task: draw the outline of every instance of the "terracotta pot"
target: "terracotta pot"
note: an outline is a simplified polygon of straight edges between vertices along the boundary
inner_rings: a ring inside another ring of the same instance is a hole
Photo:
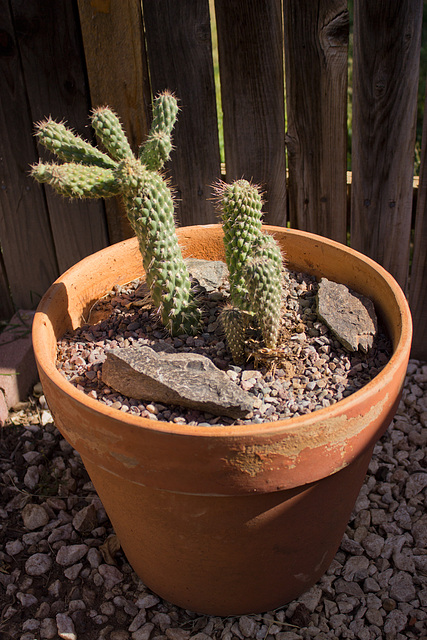
[[[44,391],[59,431],[79,453],[110,518],[129,561],[146,585],[164,598],[184,608],[217,616],[268,611],[297,597],[313,585],[327,569],[336,552],[362,484],[374,446],[391,421],[398,404],[410,350],[412,321],[406,299],[394,279],[373,261],[344,246],[312,234],[276,227],[268,227],[286,252],[290,267],[346,284],[373,300],[393,342],[393,356],[384,369],[368,385],[332,406],[304,416],[272,423],[210,428],[151,421],[109,408],[76,389],[55,369],[56,341],[68,330],[80,325],[93,303],[115,285],[125,283],[143,274],[136,239],[126,240],[86,258],[64,274],[51,286],[39,305],[33,328],[34,350]],[[186,256],[224,260],[221,228],[217,225],[180,228],[178,234]]]

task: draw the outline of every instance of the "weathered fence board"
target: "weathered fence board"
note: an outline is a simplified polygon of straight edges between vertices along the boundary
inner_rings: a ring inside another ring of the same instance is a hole
[[[13,302],[16,307],[32,308],[58,273],[58,269],[50,226],[45,206],[43,188],[28,178],[29,165],[37,161],[36,145],[32,136],[32,119],[28,104],[19,51],[14,33],[14,27],[8,4],[3,2],[0,6],[0,23],[2,27],[2,54],[0,58],[0,94],[1,98],[0,117],[0,162],[1,178],[0,201],[0,235],[3,258]]]
[[[98,0],[94,2],[78,0],[78,4],[91,99],[93,107],[108,105],[119,115],[130,141],[132,149],[136,151],[148,132],[151,100],[142,24],[141,3],[137,0],[127,0],[123,2],[111,2],[107,0]],[[119,198],[112,198],[105,201],[110,241],[116,242],[133,235]]]
[[[174,92],[179,100],[181,110],[174,134],[175,147],[171,164],[172,170],[172,183],[175,187],[177,199],[176,208],[178,221],[183,225],[217,222],[217,217],[212,199],[211,185],[220,177],[220,161],[214,79],[213,72],[210,21],[208,0],[159,0],[155,2],[143,0],[143,10],[153,95],[166,88]]]
[[[255,3],[238,0],[216,0],[215,9],[218,33],[218,45],[223,116],[226,175],[228,182],[243,177],[261,185],[265,189],[266,209],[265,221],[270,224],[285,225],[287,219],[286,202],[285,118],[284,107],[283,38],[280,0],[263,0]]]
[[[50,115],[57,120],[64,120],[83,137],[87,136],[88,112],[90,104],[87,97],[84,62],[81,55],[78,17],[74,3],[47,3],[43,0],[35,0],[29,3],[24,0],[13,0],[12,7],[16,36],[21,58],[24,79],[33,122]],[[51,188],[46,188],[45,193],[59,270],[63,272],[82,258],[108,245],[104,208],[101,201],[73,201],[57,196]],[[40,147],[39,152],[46,160],[53,157]]]
[[[346,159],[347,131],[347,56],[349,21],[346,0],[302,0],[298,2],[284,0],[285,49],[287,110],[288,120],[287,144],[289,171],[289,205],[291,226],[314,232],[345,243],[347,228]]]
[[[422,0],[402,0],[398,2],[373,2],[369,0],[355,0],[354,27],[353,115],[351,243],[353,247],[376,260],[392,273],[405,291],[407,285],[409,258],[412,203],[412,182],[414,155],[417,93],[422,15]]]
[[[412,349],[413,356],[423,360],[427,360],[427,238],[427,91],[426,93],[423,126],[421,168],[417,199],[414,240],[414,249],[410,281],[409,298],[414,324],[414,333]]]

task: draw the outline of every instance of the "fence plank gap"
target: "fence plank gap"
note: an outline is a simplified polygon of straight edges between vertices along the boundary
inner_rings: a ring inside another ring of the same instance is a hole
[[[179,100],[180,110],[177,124],[173,135],[175,147],[169,167],[177,196],[176,205],[177,218],[181,225],[202,224],[216,222],[217,218],[213,202],[211,186],[220,176],[220,159],[210,23],[209,0],[158,0],[154,2],[143,0],[143,10],[153,95],[164,89],[172,90]]]
[[[124,2],[88,2],[84,0],[78,0],[78,5],[92,107],[109,105],[118,115],[125,129],[132,148],[135,152],[145,138],[149,130],[151,96],[144,38],[141,4],[138,0],[128,0]],[[133,235],[123,207],[119,199],[111,198],[105,201],[110,241],[117,242]]]
[[[346,0],[302,0],[298,2],[284,0],[286,87],[288,128],[286,137],[289,168],[289,202],[291,226],[323,235],[341,242],[346,242],[347,222],[346,192],[347,104],[347,60],[349,21]]]
[[[351,246],[375,259],[395,277],[405,291],[407,285],[410,243],[412,200],[412,183],[415,137],[417,95],[423,0],[403,0],[399,2],[372,2],[368,0],[355,0],[354,26],[353,110]]]
[[[51,6],[43,0],[35,0],[29,3],[24,0],[15,0],[12,4],[14,21],[19,27],[16,32],[32,120],[39,121],[49,115],[59,121],[66,120],[69,126],[85,138],[87,134],[88,112],[89,106],[80,39],[80,29],[77,12],[73,10],[73,3],[68,3],[62,8],[58,2]],[[71,201],[60,197],[48,186],[45,191],[56,255],[60,272],[64,271],[80,259],[108,245],[104,208],[101,201]],[[46,160],[58,160],[40,147],[40,155]]]
[[[263,0],[257,3],[243,2],[239,0],[215,0],[223,119],[226,176],[228,181],[245,178],[261,185],[265,191],[266,208],[265,221],[270,224],[285,225],[287,220],[286,201],[285,119],[284,108],[283,36],[280,0]]]

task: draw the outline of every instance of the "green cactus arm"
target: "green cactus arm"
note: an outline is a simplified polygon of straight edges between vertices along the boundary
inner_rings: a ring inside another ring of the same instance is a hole
[[[285,258],[280,247],[272,235],[268,233],[263,233],[255,241],[252,246],[252,255],[255,257],[264,257],[264,258],[272,261],[275,266],[276,272],[276,277],[281,279],[281,276],[284,265]]]
[[[108,169],[115,168],[115,163],[110,157],[75,134],[62,123],[56,122],[50,118],[40,122],[35,125],[36,129],[35,134],[39,142],[50,151],[58,156],[58,158],[66,162],[89,165],[94,165]]]
[[[262,213],[261,212],[263,202],[260,188],[246,180],[241,179],[229,184],[220,181],[215,186],[215,192],[222,210],[222,216],[225,224],[231,224],[236,221],[237,223],[243,220],[255,230],[260,230]]]
[[[245,347],[246,341],[246,331],[249,324],[249,314],[231,306],[227,306],[220,313],[219,319],[224,330],[226,341],[234,362],[236,365],[240,365],[245,361],[246,353]]]
[[[90,198],[109,197],[120,193],[121,185],[117,181],[115,176],[111,169],[104,169],[100,167],[69,163],[59,165],[52,163],[42,163],[41,162],[32,166],[31,176],[41,183],[47,183],[53,187],[59,194],[73,198]]]
[[[144,267],[154,303],[158,307],[162,321],[172,335],[197,334],[200,330],[201,314],[195,303],[192,295],[190,277],[179,246],[175,230],[173,197],[167,183],[158,172],[149,171],[140,161],[127,159],[121,163],[116,172],[117,179],[122,183],[123,198],[130,223],[138,239]]]
[[[102,107],[94,110],[91,117],[92,125],[98,137],[104,146],[113,158],[118,161],[133,157],[133,153],[130,146],[127,138],[119,119],[115,113],[109,107]]]
[[[251,257],[253,253],[253,246],[263,235],[261,231],[262,203],[261,193],[259,188],[245,180],[238,180],[230,184],[220,182],[215,185],[215,192],[220,210],[222,214],[226,260],[230,275],[230,294],[234,305],[243,310],[250,311],[250,305],[244,268],[245,264]]]
[[[171,135],[165,132],[156,131],[149,134],[143,146],[140,150],[140,161],[149,169],[155,171],[160,170],[169,159],[172,148]]]
[[[274,348],[277,344],[281,326],[281,313],[283,296],[282,291],[282,270],[275,260],[262,255],[258,255],[249,261],[245,267],[245,273],[247,277],[249,296],[252,308],[256,316],[266,347],[270,348]]]
[[[179,109],[177,100],[173,94],[167,90],[157,95],[153,102],[153,118],[151,130],[156,131],[164,131],[170,134],[174,127]]]
[[[178,106],[176,98],[170,92],[164,92],[155,98],[153,105],[153,119],[149,134],[145,142],[139,149],[139,160],[151,170],[160,170],[169,159],[172,148],[171,134],[176,121],[178,110]]]

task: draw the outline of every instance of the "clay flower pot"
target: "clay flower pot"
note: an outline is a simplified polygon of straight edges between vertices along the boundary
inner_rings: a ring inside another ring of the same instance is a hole
[[[312,234],[276,227],[267,227],[285,250],[290,267],[343,283],[372,299],[393,343],[393,355],[384,369],[366,386],[332,406],[307,415],[272,423],[207,428],[152,421],[114,410],[80,392],[59,373],[55,366],[57,340],[67,331],[80,325],[93,303],[115,285],[125,283],[143,274],[136,239],[126,240],[90,256],[71,268],[51,286],[39,305],[34,322],[33,341],[41,382],[58,429],[80,455],[117,533],[128,560],[145,584],[168,601],[198,612],[217,615],[243,614],[271,610],[297,597],[312,586],[327,569],[338,548],[367,469],[374,445],[388,427],[397,407],[410,353],[411,319],[406,299],[394,279],[373,261],[344,246]],[[224,259],[221,226],[215,225],[180,228],[177,232],[186,256],[210,259]]]

